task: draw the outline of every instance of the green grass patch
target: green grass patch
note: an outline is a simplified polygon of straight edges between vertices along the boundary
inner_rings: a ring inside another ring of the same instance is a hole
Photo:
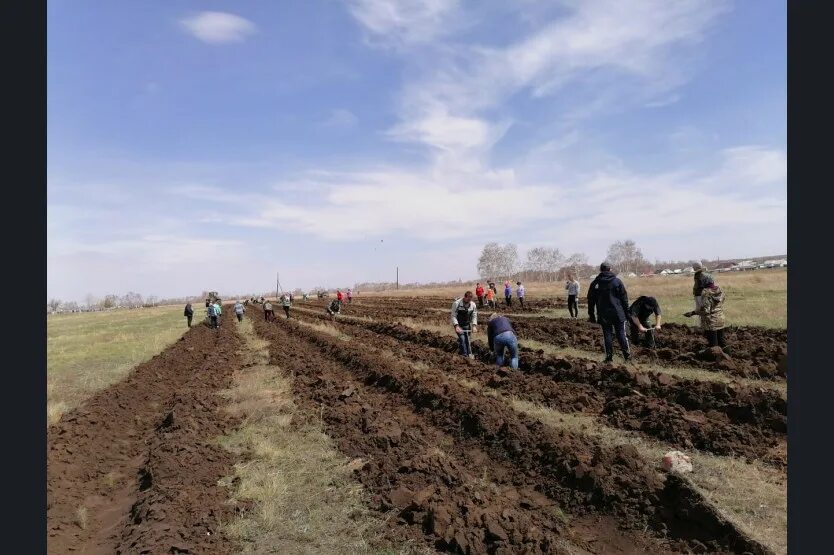
[[[76,406],[93,393],[123,378],[133,367],[160,352],[180,337],[188,329],[181,305],[150,308],[88,313],[47,315],[47,415],[49,424],[56,422],[64,412]],[[195,311],[195,324],[202,315],[199,307]]]

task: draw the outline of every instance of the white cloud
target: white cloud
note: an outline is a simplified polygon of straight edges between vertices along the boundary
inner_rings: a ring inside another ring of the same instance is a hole
[[[534,97],[553,95],[569,85],[584,87],[583,92],[566,101],[561,116],[566,119],[586,117],[614,106],[652,104],[661,105],[676,101],[671,91],[688,79],[678,60],[671,59],[677,47],[699,43],[712,22],[727,9],[725,0],[709,1],[684,0],[673,2],[650,0],[624,3],[616,0],[562,1],[566,14],[504,47],[455,45],[446,49],[437,48],[431,51],[430,61],[421,65],[423,71],[407,83],[402,93],[400,111],[401,122],[390,133],[397,138],[405,138],[446,151],[452,146],[463,150],[490,145],[490,139],[502,133],[502,122],[509,121],[507,115],[495,114],[511,96],[525,92]]]
[[[444,31],[444,22],[448,22],[449,15],[458,5],[458,0],[350,0],[349,5],[350,12],[372,35],[394,44],[424,43],[433,39]]]
[[[211,44],[221,44],[237,42],[241,42],[256,32],[257,28],[253,23],[246,19],[233,14],[221,12],[206,11],[181,21],[181,23],[186,30],[201,41]]]
[[[785,150],[768,148],[754,145],[750,146],[743,146],[726,149],[722,152],[724,163],[722,170],[717,180],[725,183],[733,187],[745,187],[772,184],[785,184],[787,177],[787,159]]]

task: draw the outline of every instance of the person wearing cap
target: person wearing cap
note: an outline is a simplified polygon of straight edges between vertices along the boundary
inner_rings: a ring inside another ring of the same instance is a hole
[[[693,276],[694,283],[693,287],[694,307],[694,312],[699,314],[702,300],[701,295],[703,288],[702,281],[705,276],[712,277],[704,266],[698,262],[692,264],[692,268],[695,272]]]
[[[472,331],[477,332],[477,309],[476,305],[472,300],[473,295],[471,291],[466,291],[463,297],[455,300],[452,305],[451,310],[450,321],[458,337],[460,354],[469,358],[475,358],[471,351],[471,339],[470,334]]]
[[[516,282],[517,287],[516,291],[519,302],[522,309],[524,309],[524,303],[525,289],[523,285],[520,281]]]
[[[725,351],[727,347],[724,335],[724,329],[726,324],[724,315],[725,295],[711,275],[705,274],[701,281],[701,301],[699,310],[687,312],[683,315],[689,317],[697,315],[701,317],[701,326],[711,348],[717,346]]]
[[[648,296],[640,296],[631,305],[628,312],[631,338],[632,342],[639,345],[640,343],[649,348],[654,348],[655,344],[653,330],[661,330],[661,325],[662,315],[660,306],[656,298]],[[649,317],[653,314],[655,315],[655,325],[651,326],[648,321]],[[640,332],[645,334],[642,343],[640,340]]]
[[[629,306],[626,288],[623,283],[612,271],[609,263],[603,262],[600,266],[600,272],[589,286],[587,297],[589,321],[601,324],[603,333],[605,356],[604,363],[609,363],[613,361],[613,336],[616,335],[623,357],[627,362],[631,357],[628,340],[625,331],[626,316],[629,310]]]
[[[234,306],[234,311],[238,321],[240,322],[242,321],[245,310],[244,304],[239,299]]]
[[[518,341],[508,317],[493,313],[489,319],[487,330],[488,342],[490,350],[494,352],[496,359],[496,366],[501,367],[504,363],[504,355],[505,349],[509,349],[510,353],[510,367],[514,369],[518,369]]]

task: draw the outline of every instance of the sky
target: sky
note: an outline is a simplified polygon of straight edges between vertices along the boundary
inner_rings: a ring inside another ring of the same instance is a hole
[[[360,0],[99,2],[88,0],[50,0],[47,6],[47,296],[70,300],[130,291],[162,297],[193,295],[202,291],[263,292],[273,289],[277,272],[284,289],[347,285],[368,281],[393,281],[397,267],[401,283],[473,279],[484,243],[517,243],[521,255],[534,246],[558,247],[565,255],[582,251],[593,265],[603,260],[611,243],[632,238],[650,261],[766,256],[787,253],[786,6],[778,1],[675,0],[515,0]]]

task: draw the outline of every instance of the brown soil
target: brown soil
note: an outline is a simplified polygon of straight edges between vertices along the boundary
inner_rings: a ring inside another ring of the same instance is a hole
[[[694,367],[746,377],[768,379],[782,379],[786,378],[787,331],[754,327],[728,327],[725,331],[729,356],[710,350],[699,328],[675,324],[666,324],[656,335],[657,349],[651,350],[634,346],[634,353],[641,358],[654,359],[663,364]],[[519,339],[529,339],[558,346],[602,352],[602,335],[598,325],[588,322],[582,317],[576,320],[533,316],[513,319],[513,325]],[[447,325],[448,314],[439,310],[448,310],[452,300],[429,298],[408,300],[375,298],[358,301],[344,307],[343,314],[369,317],[386,322],[395,322],[404,318],[412,318],[434,324]],[[553,301],[538,300],[533,302],[525,313],[534,313],[545,308],[562,308],[557,299]],[[504,313],[522,312],[520,308],[499,306],[497,312]]]
[[[270,342],[274,362],[296,373],[296,395],[311,408],[319,409],[326,430],[345,454],[364,460],[356,475],[371,493],[379,509],[394,512],[397,525],[392,533],[426,541],[434,548],[458,553],[560,552],[570,548],[599,553],[614,552],[628,544],[632,551],[768,552],[723,519],[686,482],[661,475],[630,446],[609,447],[588,436],[550,428],[513,410],[501,401],[466,388],[431,367],[416,372],[410,365],[350,342],[283,320],[268,324],[255,317],[256,331]],[[607,519],[617,527],[588,526],[585,519]]]
[[[457,355],[457,339],[425,330],[417,331],[397,324],[342,322],[337,324],[366,344],[385,347],[408,360],[425,362],[449,375],[458,375],[522,399],[544,404],[561,411],[604,415],[613,426],[641,432],[681,449],[695,448],[722,455],[742,455],[786,467],[784,452],[773,448],[786,441],[786,401],[776,392],[740,386],[680,379],[664,374],[636,372],[625,367],[617,367],[570,357],[558,357],[524,353],[518,371],[507,368],[496,371],[493,355],[479,341],[472,344],[479,362],[461,360]]]
[[[235,547],[218,527],[234,513],[235,508],[226,504],[228,492],[216,484],[221,477],[232,474],[233,456],[217,446],[213,439],[232,430],[237,423],[221,409],[224,402],[216,393],[230,385],[232,373],[242,365],[236,352],[241,346],[228,315],[223,314],[224,324],[216,332],[202,325],[194,327],[172,346],[132,371],[126,379],[96,394],[79,408],[67,413],[48,430],[47,491],[47,529],[48,553],[232,553]]]

